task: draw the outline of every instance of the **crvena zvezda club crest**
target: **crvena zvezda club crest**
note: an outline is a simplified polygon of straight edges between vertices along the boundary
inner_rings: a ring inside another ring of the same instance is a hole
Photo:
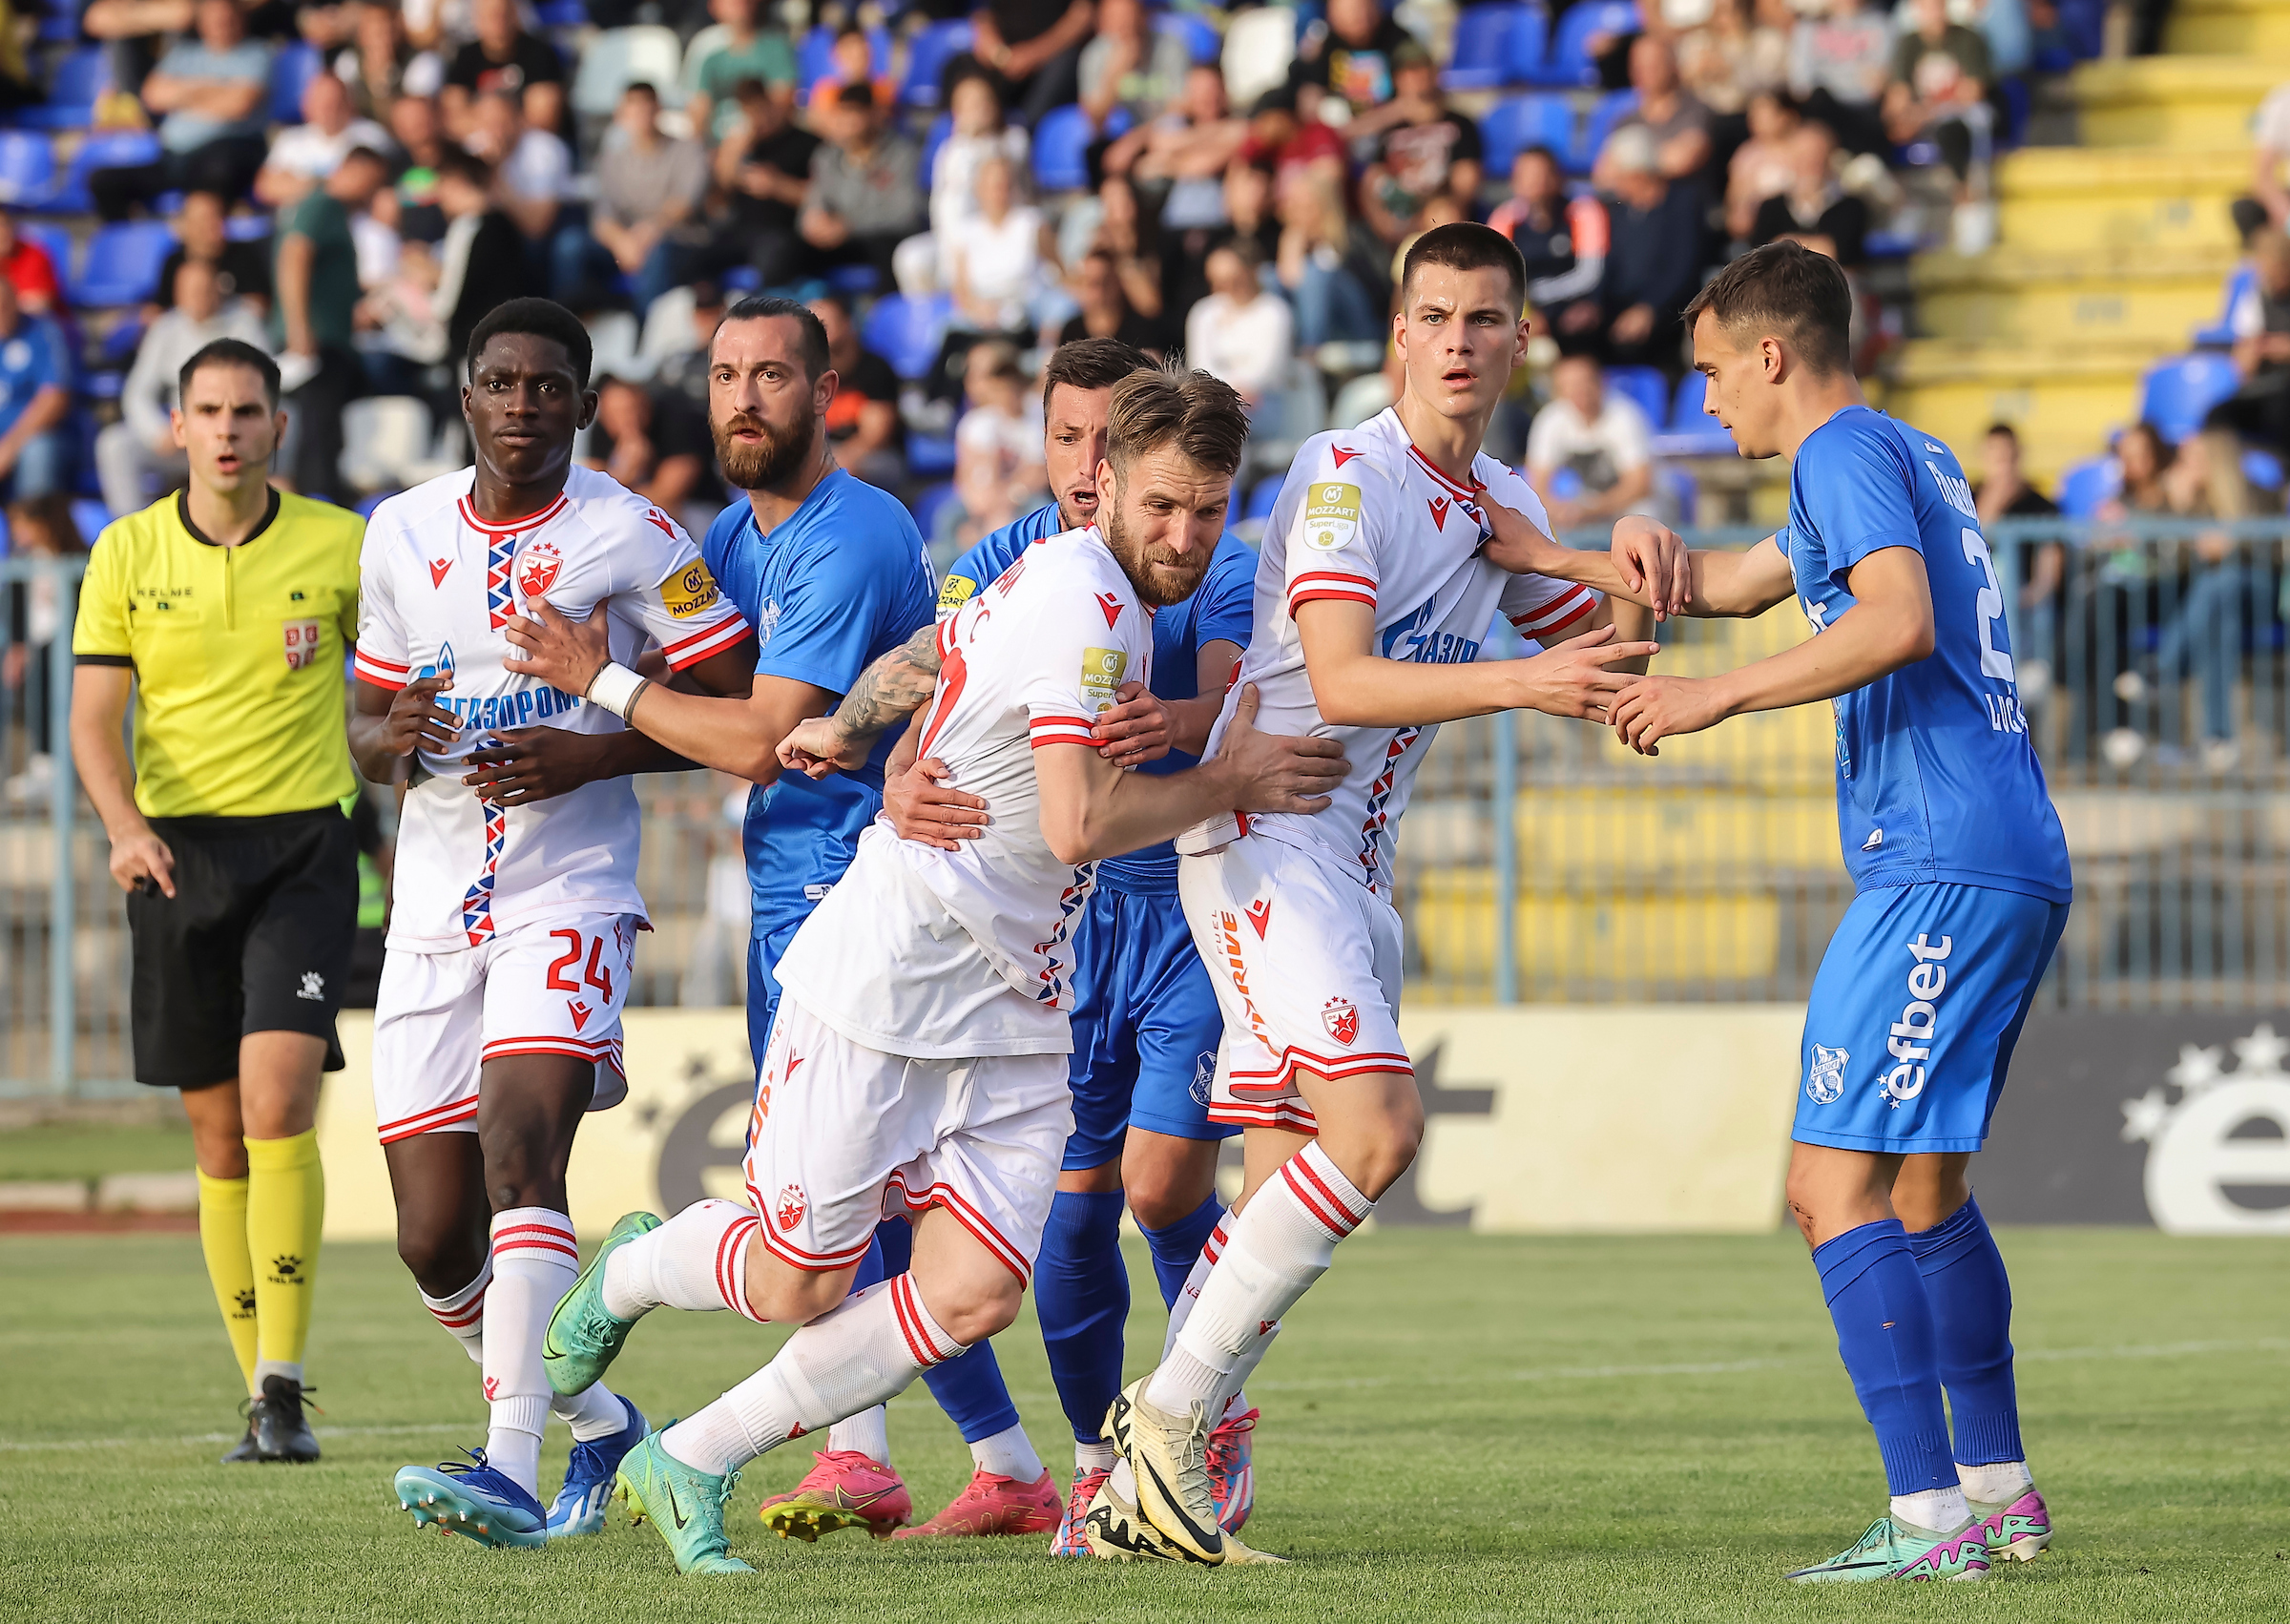
[[[1356,1040],[1359,1028],[1359,1019],[1356,1007],[1352,1002],[1342,997],[1335,997],[1327,1001],[1322,1010],[1323,1026],[1339,1043],[1349,1046]]]
[[[554,583],[562,562],[560,553],[551,543],[537,542],[526,548],[518,557],[516,568],[516,585],[521,594],[528,599],[543,596]]]
[[[790,1183],[781,1190],[776,1203],[774,1217],[778,1228],[783,1233],[791,1231],[801,1222],[806,1210],[806,1200],[802,1186]]]

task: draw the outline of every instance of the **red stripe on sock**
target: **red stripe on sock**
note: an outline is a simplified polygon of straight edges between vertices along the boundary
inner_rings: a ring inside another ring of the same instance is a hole
[[[1296,1176],[1292,1163],[1282,1165],[1280,1172],[1283,1182],[1297,1201],[1314,1220],[1338,1240],[1348,1237],[1349,1230],[1322,1205],[1320,1198]]]
[[[1306,1158],[1319,1147],[1309,1147],[1293,1157],[1288,1165],[1294,1167],[1342,1213],[1350,1220],[1346,1234],[1363,1220],[1365,1215],[1364,1207],[1356,1213],[1349,1202],[1336,1193],[1327,1181],[1314,1169]]]
[[[719,1239],[716,1264],[717,1286],[727,1306],[753,1322],[764,1322],[761,1317],[753,1312],[744,1295],[744,1245],[760,1225],[760,1218],[749,1216],[735,1220]]]

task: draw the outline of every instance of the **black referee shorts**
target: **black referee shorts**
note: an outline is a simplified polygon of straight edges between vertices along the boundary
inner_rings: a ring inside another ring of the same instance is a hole
[[[135,1078],[145,1085],[193,1090],[238,1077],[239,1038],[256,1031],[287,1031],[322,1037],[327,1045],[325,1071],[344,1069],[334,1022],[349,974],[358,908],[357,849],[350,821],[332,806],[316,810],[261,817],[198,817],[150,820],[174,858],[172,900],[148,882],[128,895],[127,911],[133,945],[132,1022]]]

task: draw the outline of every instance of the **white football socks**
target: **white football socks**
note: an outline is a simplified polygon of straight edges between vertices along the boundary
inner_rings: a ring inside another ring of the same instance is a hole
[[[1021,1424],[1014,1424],[1002,1431],[968,1445],[975,1467],[979,1471],[1010,1478],[1021,1484],[1030,1485],[1042,1478],[1045,1468]]]
[[[1239,1214],[1228,1211],[1210,1236],[1171,1309],[1161,1358],[1167,1360],[1229,1238],[1229,1228],[1239,1222]],[[1223,1406],[1219,1421],[1244,1414],[1249,1407],[1242,1385],[1269,1350],[1281,1326],[1276,1322],[1236,1363],[1226,1379],[1232,1387],[1232,1395]]]
[[[2032,1489],[2032,1478],[2024,1460],[1974,1466],[1957,1464],[1961,1487],[1967,1499],[1989,1504],[2009,1504]]]
[[[1251,1197],[1221,1250],[1170,1352],[1143,1391],[1150,1404],[1178,1416],[1197,1402],[1219,1415],[1238,1385],[1234,1376],[1243,1357],[1269,1341],[1280,1319],[1330,1265],[1337,1242],[1352,1234],[1374,1207],[1314,1142],[1298,1153]]]
[[[862,1454],[879,1465],[888,1467],[890,1463],[885,1405],[876,1405],[837,1422],[829,1430],[826,1445],[827,1451],[850,1451]]]
[[[700,1471],[720,1476],[778,1446],[896,1397],[925,1369],[965,1350],[933,1319],[907,1273],[848,1298],[838,1307],[795,1332],[771,1364],[661,1436],[669,1454]]]
[[[1093,1442],[1076,1442],[1074,1447],[1075,1476],[1095,1470],[1108,1470],[1114,1468],[1117,1459],[1113,1443],[1101,1439]]]
[[[706,1199],[688,1207],[658,1228],[618,1248],[607,1261],[601,1285],[603,1307],[616,1318],[631,1322],[658,1305],[701,1312],[729,1308],[760,1322],[745,1302],[744,1275],[747,1251],[760,1221],[755,1213],[729,1200]]]
[[[1970,1519],[1965,1489],[1959,1485],[1890,1496],[1890,1513],[1894,1520],[1944,1534],[1952,1533]]]
[[[490,1226],[493,1280],[485,1296],[482,1370],[490,1411],[486,1453],[489,1464],[537,1496],[539,1447],[552,1395],[543,1365],[542,1347],[550,1315],[579,1273],[576,1245],[569,1215],[543,1208],[526,1206],[496,1213]]]
[[[484,1365],[485,1296],[494,1277],[489,1251],[478,1276],[467,1285],[443,1299],[421,1294],[422,1301],[441,1325],[457,1341],[473,1363]],[[568,1423],[576,1441],[587,1442],[614,1435],[629,1423],[622,1402],[600,1381],[577,1395],[550,1394],[549,1412]]]

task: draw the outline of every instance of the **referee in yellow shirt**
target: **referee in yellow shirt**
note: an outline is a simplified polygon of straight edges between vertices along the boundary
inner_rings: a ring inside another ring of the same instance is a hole
[[[199,349],[182,367],[173,434],[189,458],[189,489],[108,526],[92,551],[79,600],[70,739],[81,780],[111,839],[110,873],[125,892],[133,947],[132,1019],[136,1080],[180,1090],[194,1134],[205,1261],[250,1395],[246,1435],[225,1461],[315,1460],[320,1448],[303,1414],[303,1364],[324,1201],[314,1123],[322,1071],[342,1069],[334,1020],[349,968],[358,904],[357,847],[340,802],[357,788],[345,737],[344,660],[357,625],[363,521],[353,512],[272,489],[266,477],[283,427],[277,364],[248,344],[223,339]],[[133,772],[121,735],[132,693],[135,711]]]

